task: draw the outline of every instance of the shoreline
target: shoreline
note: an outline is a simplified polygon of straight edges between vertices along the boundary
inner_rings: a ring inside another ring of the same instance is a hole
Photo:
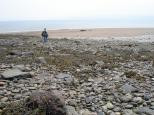
[[[115,41],[123,41],[130,42],[128,41],[135,42],[154,42],[154,28],[87,28],[88,29],[84,28],[80,29],[63,29],[47,30],[49,35],[49,39],[81,39],[94,40],[98,40]],[[28,31],[26,32],[20,32],[8,33],[0,34],[1,35],[17,35],[30,36],[34,36],[40,38],[41,36],[41,31]]]
[[[48,31],[56,31],[71,30],[93,30],[108,29],[130,29],[128,30],[141,29],[139,30],[144,29],[154,29],[154,27],[99,27],[101,28],[98,27],[94,28],[62,28],[48,29],[47,27]],[[8,31],[4,32],[0,32],[0,34],[5,34],[20,33],[30,33],[37,32],[41,32],[41,30],[25,30],[23,31],[10,31],[6,32]]]

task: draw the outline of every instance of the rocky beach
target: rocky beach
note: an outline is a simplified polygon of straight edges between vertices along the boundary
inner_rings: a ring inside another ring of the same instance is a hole
[[[16,103],[24,100],[30,97],[33,93],[42,91],[53,92],[57,95],[63,98],[67,115],[154,115],[154,29],[149,29],[151,30],[137,32],[131,31],[118,33],[110,35],[105,31],[101,37],[101,33],[89,34],[91,30],[75,30],[69,31],[71,34],[60,32],[58,34],[52,30],[47,43],[42,43],[42,40],[38,32],[27,33],[23,33],[1,34],[0,37],[0,114],[5,115],[10,115],[10,113],[3,112],[7,110],[9,103]],[[78,31],[76,35],[74,33]]]

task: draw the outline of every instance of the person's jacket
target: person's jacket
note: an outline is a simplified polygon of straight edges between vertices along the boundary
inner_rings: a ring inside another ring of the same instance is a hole
[[[48,33],[45,31],[42,32],[42,37],[48,37]]]

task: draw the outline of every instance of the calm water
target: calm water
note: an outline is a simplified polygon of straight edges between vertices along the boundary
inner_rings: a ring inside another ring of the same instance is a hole
[[[65,29],[82,28],[98,28],[115,27],[154,27],[154,21],[140,20],[129,20],[125,21],[121,20],[111,20],[104,19],[100,20],[67,20],[63,20],[57,21],[51,20],[53,21],[6,21],[0,22],[0,33],[16,32],[33,31],[39,31],[43,29],[43,28],[52,29]]]

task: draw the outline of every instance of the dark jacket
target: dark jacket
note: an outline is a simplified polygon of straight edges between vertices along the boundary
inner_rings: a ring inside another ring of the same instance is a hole
[[[47,31],[43,31],[42,33],[42,37],[48,37],[48,35]]]

